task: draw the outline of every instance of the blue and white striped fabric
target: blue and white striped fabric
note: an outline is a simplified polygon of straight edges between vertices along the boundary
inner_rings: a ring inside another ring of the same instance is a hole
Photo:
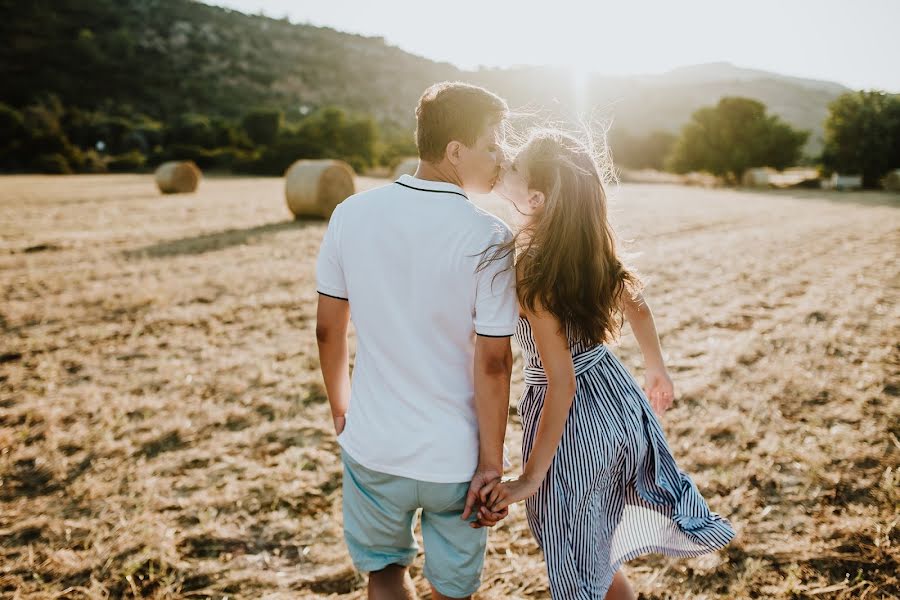
[[[651,552],[684,557],[696,556],[723,548],[735,535],[729,522],[711,511],[691,479],[677,468],[661,428],[641,388],[620,361],[604,344],[590,347],[570,342],[576,374],[576,394],[561,441],[550,469],[538,492],[525,502],[528,524],[543,552],[547,565],[551,594],[555,600],[604,599],[614,575],[623,562]],[[548,384],[527,319],[520,317],[515,336],[524,354],[526,387],[518,406],[523,426],[523,458],[527,460],[534,442]]]

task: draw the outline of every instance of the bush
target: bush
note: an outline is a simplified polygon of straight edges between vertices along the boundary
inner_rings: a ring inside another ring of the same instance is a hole
[[[161,153],[158,156],[160,162],[176,160],[191,160],[199,165],[207,158],[207,150],[202,147],[194,145],[176,143],[163,148]]]
[[[33,167],[40,172],[50,174],[71,174],[72,170],[64,155],[57,153],[39,155],[33,162]]]
[[[377,148],[378,164],[389,167],[392,171],[405,157],[418,156],[418,151],[413,134],[410,132],[406,135],[401,134],[386,141],[379,143]]]
[[[251,141],[257,145],[270,145],[275,142],[283,122],[283,115],[281,111],[260,109],[249,113],[242,119],[242,128]]]
[[[232,170],[240,166],[246,169],[247,164],[255,162],[258,158],[258,154],[237,147],[228,147],[209,149],[190,145],[176,144],[166,148],[155,148],[150,157],[150,164],[155,166],[163,162],[175,160],[190,160],[195,162],[200,169],[204,170],[213,169]]]
[[[65,157],[70,151],[71,143],[62,128],[59,119],[62,112],[62,108],[58,101],[37,104],[26,107],[23,116],[27,133],[23,144],[25,152],[33,156],[59,154]]]
[[[344,159],[353,169],[355,173],[359,174],[362,173],[372,165],[363,157],[359,156],[352,156],[344,158]]]
[[[21,112],[4,103],[0,102],[0,136],[1,144],[5,146],[14,141],[21,141],[26,134],[25,121]]]
[[[0,103],[0,169],[12,171],[21,169],[22,153],[21,149],[27,133],[23,116],[21,112],[3,103]]]
[[[103,158],[96,150],[90,149],[84,152],[84,159],[80,168],[79,171],[85,173],[103,173],[107,172],[107,159]]]
[[[261,151],[246,151],[235,155],[231,165],[232,172],[246,174],[257,174],[257,164],[261,157]]]
[[[66,134],[75,145],[84,148],[96,148],[98,141],[104,144],[103,152],[115,155],[137,150],[145,154],[162,140],[162,132],[160,123],[142,115],[128,116],[111,115],[100,111],[88,112],[74,107],[66,110],[61,122]]]
[[[214,169],[231,170],[237,162],[245,159],[252,154],[248,151],[232,147],[224,147],[206,151],[194,160],[201,169]]]
[[[210,148],[214,149],[235,147],[233,148],[252,148],[253,143],[242,129],[232,121],[222,118],[217,118],[212,121],[213,136],[213,144]]]
[[[106,165],[109,171],[114,172],[132,172],[137,171],[144,167],[146,163],[146,158],[142,153],[136,150],[132,151],[112,157]]]
[[[249,173],[263,175],[281,176],[292,163],[302,158],[310,159],[323,158],[324,154],[321,148],[315,144],[300,132],[282,133],[273,145],[263,149],[256,160],[249,165]]]
[[[374,164],[375,160],[375,151],[377,139],[377,129],[374,122],[371,118],[365,117],[355,119],[348,122],[341,133],[341,143],[338,148],[339,156],[350,162],[356,161],[361,167],[357,172]]]
[[[139,130],[130,130],[122,136],[120,144],[117,145],[123,154],[132,151],[137,151],[141,153],[145,153],[149,151],[150,145],[144,133]]]
[[[202,148],[210,148],[215,147],[215,141],[216,133],[212,123],[207,116],[196,114],[186,114],[180,116],[166,127],[163,138],[166,145],[175,145],[194,146]]]

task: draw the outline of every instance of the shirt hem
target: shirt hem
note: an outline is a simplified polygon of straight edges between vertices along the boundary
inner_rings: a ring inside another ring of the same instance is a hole
[[[475,330],[476,334],[481,335],[489,336],[506,337],[514,335],[516,329],[516,325],[506,327],[502,326],[480,326],[476,325]]]
[[[338,439],[338,443],[352,459],[368,469],[382,473],[429,483],[470,483],[473,477],[475,469],[473,468],[468,475],[448,475],[437,477],[433,472],[426,474],[418,471],[398,468],[394,465],[383,465],[374,461],[359,458],[360,454],[348,446],[345,441]]]
[[[338,299],[347,300],[348,298],[347,292],[344,290],[340,290],[336,288],[332,288],[325,286],[317,286],[317,292],[324,295]]]

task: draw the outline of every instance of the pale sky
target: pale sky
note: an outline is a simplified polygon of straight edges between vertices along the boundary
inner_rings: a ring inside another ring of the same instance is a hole
[[[206,0],[210,3],[254,14],[263,13],[274,18],[288,17],[292,22],[326,26],[343,31],[385,38],[387,42],[415,54],[470,70],[479,66],[550,65],[569,66],[581,71],[613,75],[653,74],[692,64],[726,61],[738,66],[837,82],[855,89],[875,88],[900,93],[900,0],[757,0],[739,3],[729,0],[542,0],[456,0],[441,2],[402,0],[360,1],[336,0]]]

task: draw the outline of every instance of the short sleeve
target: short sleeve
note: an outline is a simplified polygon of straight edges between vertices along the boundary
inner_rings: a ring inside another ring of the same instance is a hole
[[[477,335],[499,337],[508,337],[514,334],[518,318],[518,307],[515,289],[514,253],[511,252],[505,256],[492,260],[482,269],[476,273],[476,291],[474,324]],[[513,237],[507,226],[498,224],[497,229],[490,244],[505,243]]]
[[[317,291],[321,294],[340,299],[347,300],[348,296],[342,263],[340,247],[341,213],[341,205],[339,205],[332,214],[324,237],[320,246],[316,267],[316,277]]]

